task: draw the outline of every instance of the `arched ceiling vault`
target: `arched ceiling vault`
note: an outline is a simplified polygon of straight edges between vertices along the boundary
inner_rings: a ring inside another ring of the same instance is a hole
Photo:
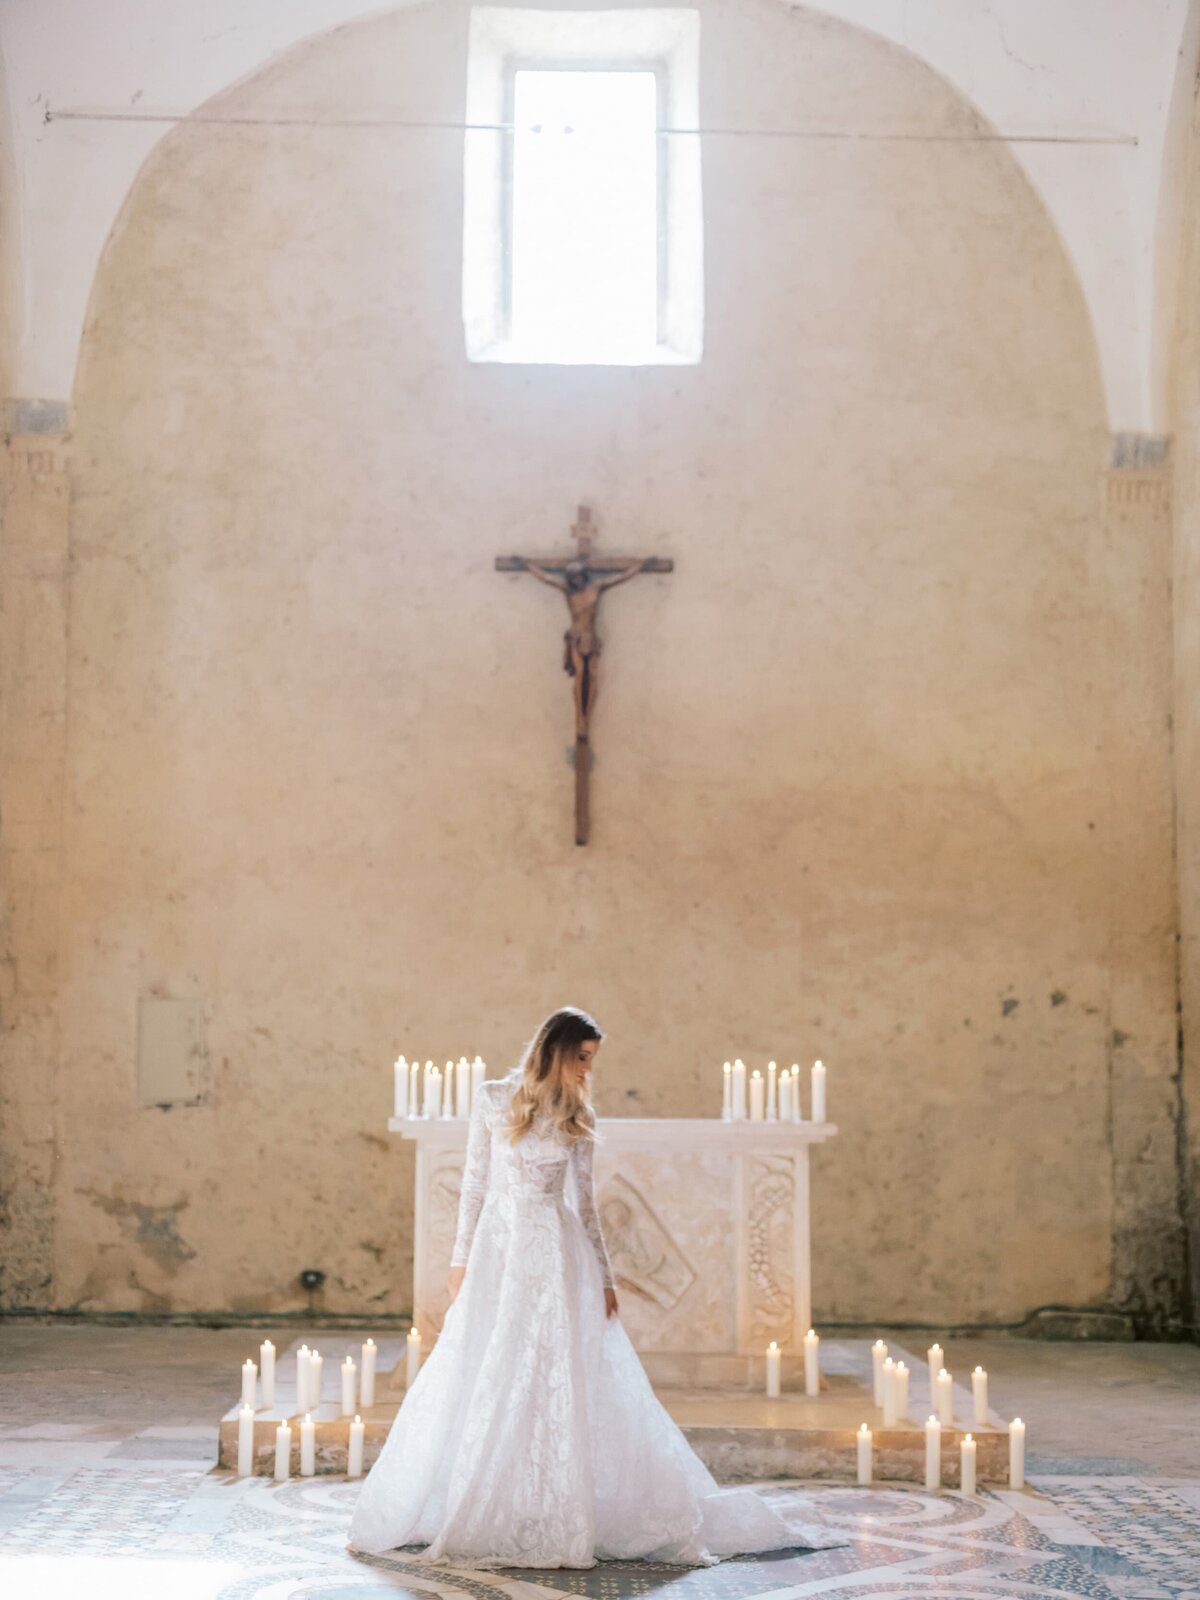
[[[65,419],[88,297],[104,243],[145,159],[172,124],[149,118],[186,116],[307,38],[390,8],[344,0],[210,0],[204,6],[125,0],[99,14],[89,0],[11,0],[0,13],[0,131],[0,282],[3,288],[3,390],[35,420]],[[1152,379],[1156,226],[1165,131],[1189,0],[1055,0],[999,0],[965,7],[960,0],[814,0],[809,8],[874,32],[917,55],[963,94],[1001,134],[1013,136],[1012,152],[1047,206],[1079,277],[1094,327],[1112,430],[1150,433],[1162,427]],[[90,112],[84,120],[56,114]]]

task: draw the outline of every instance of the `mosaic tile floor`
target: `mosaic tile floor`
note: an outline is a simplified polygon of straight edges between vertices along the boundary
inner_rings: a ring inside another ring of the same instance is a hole
[[[1106,1600],[1200,1600],[1200,1349],[1175,1346],[1056,1347],[1005,1341],[956,1343],[956,1367],[967,1372],[978,1360],[993,1373],[1000,1409],[1036,1418],[1029,1491],[990,1493],[973,1502],[898,1485],[863,1491],[832,1482],[757,1486],[795,1525],[817,1517],[838,1546],[817,1551],[786,1551],[700,1570],[609,1563],[589,1572],[462,1573],[425,1567],[403,1552],[374,1560],[348,1554],[344,1540],[359,1485],[331,1476],[279,1485],[217,1471],[214,1420],[226,1407],[240,1364],[260,1335],[237,1330],[25,1326],[0,1323],[0,1600],[355,1600],[406,1595],[425,1600],[799,1600],[811,1596],[892,1600],[1043,1600],[1074,1595]]]
[[[464,1572],[424,1567],[402,1551],[380,1559],[352,1556],[344,1538],[359,1485],[335,1477],[276,1484],[264,1479],[239,1480],[196,1459],[204,1445],[191,1428],[172,1438],[160,1427],[120,1440],[30,1437],[31,1429],[0,1428],[0,1596],[7,1600],[365,1600],[378,1595],[447,1596],[454,1600],[638,1600],[789,1600],[812,1596],[981,1600],[1044,1600],[1075,1595],[1101,1600],[1200,1600],[1200,1480],[1045,1474],[1022,1493],[990,1492],[973,1501],[896,1486],[868,1490],[832,1485],[760,1484],[759,1491],[796,1525],[819,1518],[828,1534],[846,1540],[840,1548],[775,1553],[702,1570],[607,1562],[589,1572]]]

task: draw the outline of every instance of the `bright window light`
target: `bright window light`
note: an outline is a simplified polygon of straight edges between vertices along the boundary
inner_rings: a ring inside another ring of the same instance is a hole
[[[609,10],[529,8],[482,4],[470,7],[463,162],[462,308],[465,351],[469,362],[577,365],[674,365],[700,362],[703,346],[703,232],[699,84],[700,17],[695,9],[627,5]]]
[[[554,362],[645,362],[658,341],[658,263],[657,84],[654,72],[610,70],[519,70],[514,73],[511,241],[511,340],[521,359]]]

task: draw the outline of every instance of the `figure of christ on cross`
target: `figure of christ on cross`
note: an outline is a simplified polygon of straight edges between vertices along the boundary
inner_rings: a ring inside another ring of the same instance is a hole
[[[495,558],[497,571],[527,571],[542,582],[564,593],[572,622],[564,634],[563,669],[573,678],[575,713],[575,736],[576,844],[586,845],[589,829],[590,720],[598,689],[598,673],[602,642],[597,631],[597,613],[602,593],[644,572],[661,573],[673,571],[673,560],[655,557],[639,558],[594,557],[591,550],[594,531],[589,507],[581,506],[572,532],[579,552],[571,558],[504,556]]]

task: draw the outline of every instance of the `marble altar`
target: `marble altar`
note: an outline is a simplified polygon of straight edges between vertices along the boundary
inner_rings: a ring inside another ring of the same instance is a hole
[[[727,1122],[715,1119],[601,1118],[595,1165],[597,1198],[628,1332],[656,1382],[722,1385],[749,1381],[772,1339],[794,1362],[812,1318],[809,1151],[838,1133],[828,1122]],[[439,1329],[448,1304],[445,1282],[452,1246],[468,1125],[465,1119],[392,1119],[389,1130],[417,1144],[413,1307],[414,1321],[427,1339]]]

